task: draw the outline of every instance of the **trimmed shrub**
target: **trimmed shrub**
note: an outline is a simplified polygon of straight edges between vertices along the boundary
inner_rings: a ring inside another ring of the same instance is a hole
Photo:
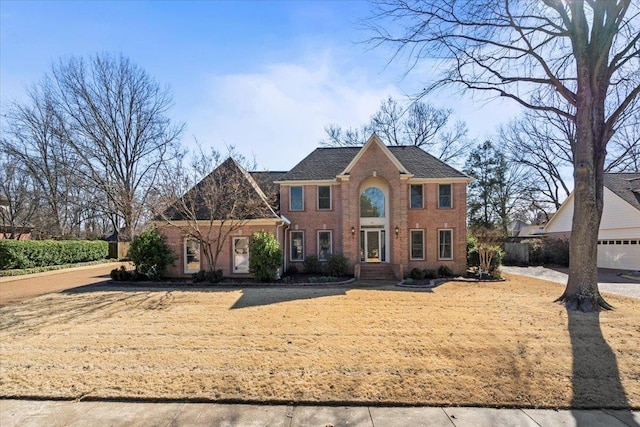
[[[122,266],[118,269],[114,269],[110,272],[110,276],[112,280],[117,281],[141,281],[148,280],[147,276],[136,271],[127,271],[125,267],[126,266]]]
[[[330,276],[339,277],[346,276],[349,268],[349,263],[347,258],[341,253],[335,254],[330,254],[327,259],[325,266],[325,274]]]
[[[0,269],[4,270],[15,269],[21,269],[86,262],[104,259],[108,256],[108,243],[104,241],[84,241],[78,240],[56,241],[50,240],[38,241],[0,240]]]
[[[317,256],[312,254],[306,256],[303,265],[303,272],[310,274],[320,274],[322,271],[322,265]]]
[[[223,280],[224,275],[222,269],[218,269],[214,271],[208,271],[202,270],[192,275],[192,279],[194,283],[200,283],[204,282],[211,283],[218,283]]]
[[[254,275],[255,279],[261,282],[271,282],[276,280],[278,268],[283,264],[283,254],[278,241],[273,234],[265,231],[261,231],[253,234],[250,240],[250,262],[249,271]]]
[[[451,277],[453,276],[453,272],[452,271],[449,267],[445,265],[441,265],[438,269],[437,273],[439,277]]]
[[[423,270],[424,275],[424,279],[436,279],[438,276],[437,272],[434,270],[427,269]]]
[[[421,280],[425,278],[425,271],[421,269],[417,268],[413,268],[410,272],[409,277],[412,279],[417,280]]]
[[[472,267],[476,267],[480,265],[479,254],[477,250],[478,242],[477,238],[471,234],[467,234],[467,240],[466,238],[467,246],[467,266]]]
[[[128,252],[128,256],[136,267],[136,271],[148,277],[152,280],[158,280],[163,277],[168,266],[174,262],[176,258],[168,244],[164,235],[160,234],[156,228],[149,228],[135,237],[132,242]]]

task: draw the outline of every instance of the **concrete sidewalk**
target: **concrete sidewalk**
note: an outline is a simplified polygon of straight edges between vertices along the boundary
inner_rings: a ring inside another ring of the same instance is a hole
[[[431,426],[522,426],[635,427],[640,426],[640,413],[636,411],[610,410],[580,410],[502,409],[457,407],[386,407],[304,406],[189,403],[145,403],[0,400],[0,423],[1,427],[22,426],[172,426],[274,426],[289,427],[312,426],[402,427]]]

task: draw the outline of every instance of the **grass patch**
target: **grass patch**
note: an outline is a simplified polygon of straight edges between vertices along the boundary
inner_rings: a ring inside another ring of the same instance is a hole
[[[539,407],[640,407],[640,301],[611,295],[606,298],[618,309],[598,315],[568,315],[563,307],[552,302],[563,291],[560,285],[535,279],[515,276],[505,282],[471,283],[450,282],[428,291],[390,286],[360,289],[354,287],[213,289],[206,291],[175,289],[79,292],[52,294],[0,309],[1,397],[34,396],[53,398],[138,398],[269,401],[274,402],[336,402],[426,405],[461,405]]]
[[[91,261],[78,263],[47,266],[37,267],[24,269],[20,269],[0,270],[0,277],[7,277],[16,276],[39,273],[50,271],[65,269],[76,267],[88,266],[121,261],[114,259],[103,259],[101,260]]]

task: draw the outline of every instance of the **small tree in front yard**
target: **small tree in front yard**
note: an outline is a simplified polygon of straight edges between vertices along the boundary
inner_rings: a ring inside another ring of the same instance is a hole
[[[468,262],[472,262],[476,265],[469,265],[479,267],[479,276],[481,279],[483,275],[493,278],[500,278],[500,272],[499,268],[502,264],[502,260],[504,256],[504,252],[499,244],[501,243],[500,230],[481,228],[475,228],[467,238]]]
[[[193,158],[191,166],[187,168],[178,163],[175,167],[167,168],[163,178],[164,188],[158,188],[160,203],[169,207],[158,213],[157,219],[164,221],[170,226],[180,229],[184,234],[198,242],[211,272],[216,272],[219,255],[227,246],[229,237],[253,219],[278,217],[271,206],[276,194],[266,195],[240,163],[247,164],[246,160],[231,149],[228,158],[220,163],[221,154],[213,149],[210,155],[202,152]]]
[[[160,234],[156,228],[149,228],[135,237],[129,249],[128,256],[133,262],[138,272],[145,275],[153,280],[160,279],[165,273],[168,266],[175,261],[176,257],[167,243],[164,235]]]
[[[283,253],[277,240],[273,234],[265,231],[261,231],[253,234],[250,240],[250,246],[249,250],[250,256],[250,263],[249,270],[259,282],[271,282],[277,279],[277,269],[282,266],[283,260]]]

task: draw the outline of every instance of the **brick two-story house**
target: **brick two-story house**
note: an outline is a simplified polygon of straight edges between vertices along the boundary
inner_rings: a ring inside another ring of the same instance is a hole
[[[231,254],[237,251],[238,240],[248,238],[253,230],[261,228],[274,233],[285,253],[285,269],[295,266],[301,270],[306,256],[314,254],[322,261],[331,253],[342,253],[349,261],[356,276],[393,274],[398,279],[407,274],[413,267],[435,269],[444,264],[457,273],[463,273],[466,267],[466,189],[470,178],[415,146],[385,146],[375,134],[361,147],[317,148],[287,173],[264,174],[259,178],[271,177],[279,188],[279,218],[252,219],[226,243],[229,253],[218,267],[223,269],[225,275],[246,274],[246,270],[238,271]],[[166,232],[175,246],[191,244],[175,233]],[[186,262],[180,259],[172,274],[187,273]],[[185,257],[189,256],[186,250],[177,250]],[[250,260],[250,254],[242,250],[244,257]],[[259,176],[244,174],[251,180]]]

